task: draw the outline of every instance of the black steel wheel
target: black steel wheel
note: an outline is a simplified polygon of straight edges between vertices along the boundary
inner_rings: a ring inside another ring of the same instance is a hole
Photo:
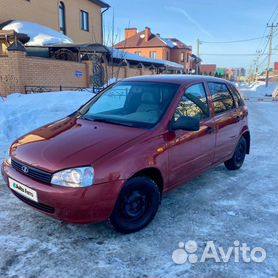
[[[227,169],[230,170],[237,170],[241,168],[244,162],[247,151],[247,143],[245,138],[243,137],[241,137],[238,143],[232,158],[224,163]]]
[[[140,177],[142,176],[130,179],[123,188],[120,193],[112,214],[110,220],[112,224],[116,230],[122,233],[130,233],[135,232],[140,230],[146,226],[151,222],[155,215],[159,207],[160,203],[160,193],[159,189],[157,185],[154,181],[147,177]]]

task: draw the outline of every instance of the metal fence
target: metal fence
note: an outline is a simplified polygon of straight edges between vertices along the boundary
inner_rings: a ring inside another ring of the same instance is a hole
[[[84,91],[92,93],[97,93],[104,89],[105,89],[105,87],[97,88],[78,87],[65,86],[59,85],[61,86],[25,86],[25,94],[38,93],[52,92],[59,91]]]

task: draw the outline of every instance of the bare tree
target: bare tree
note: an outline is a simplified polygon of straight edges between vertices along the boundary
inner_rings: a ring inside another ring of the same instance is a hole
[[[110,28],[105,25],[104,30],[105,35],[104,44],[108,46],[111,46],[111,61],[109,66],[111,66],[111,71],[106,70],[107,81],[109,84],[109,80],[114,79],[114,77],[116,81],[119,79],[120,71],[122,67],[126,62],[127,52],[120,50],[115,49],[115,43],[121,40],[120,32],[121,33],[119,29],[116,33],[115,30],[115,17],[114,10],[113,8],[112,24],[111,28]],[[114,59],[118,59],[117,65],[115,71],[115,64]],[[126,39],[124,42],[124,49],[126,46]],[[129,21],[128,26],[129,28],[130,23]]]

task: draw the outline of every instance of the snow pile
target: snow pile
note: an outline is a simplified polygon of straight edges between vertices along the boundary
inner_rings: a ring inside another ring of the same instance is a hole
[[[238,82],[234,82],[234,86],[237,88],[239,88],[239,83]]]
[[[276,101],[278,101],[278,84],[275,89],[272,93],[272,99]]]
[[[271,97],[276,90],[275,90],[277,87],[277,83],[269,83],[267,88],[265,85],[265,82],[257,81],[259,82],[252,83],[252,84],[240,87],[240,91],[243,92],[246,97],[248,93],[248,97]]]
[[[95,95],[89,92],[70,92],[57,92],[25,95],[21,94],[13,94],[9,96],[4,100],[0,99],[0,162],[4,157],[7,150],[13,141],[19,137],[39,127],[51,122],[62,118],[70,114],[76,110],[87,101]]]
[[[257,82],[247,83],[240,83],[238,87],[243,90],[246,90],[255,92],[257,89],[258,88],[262,86],[265,86],[265,82],[261,81],[255,81]]]
[[[265,86],[265,82],[263,81],[256,81],[258,82],[251,83],[248,88],[248,89],[252,91],[256,91],[258,87],[259,88],[260,87]]]
[[[29,22],[21,21],[13,21],[7,25],[2,29],[5,30],[14,30],[18,33],[22,33],[26,34],[30,37],[30,41],[25,45],[29,46],[43,46],[57,44],[69,43],[73,43],[72,39],[71,39],[67,36],[52,29],[41,25]]]

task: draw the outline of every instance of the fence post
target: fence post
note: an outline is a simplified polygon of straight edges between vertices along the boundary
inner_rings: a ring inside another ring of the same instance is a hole
[[[60,85],[60,91],[62,91],[62,85]]]

